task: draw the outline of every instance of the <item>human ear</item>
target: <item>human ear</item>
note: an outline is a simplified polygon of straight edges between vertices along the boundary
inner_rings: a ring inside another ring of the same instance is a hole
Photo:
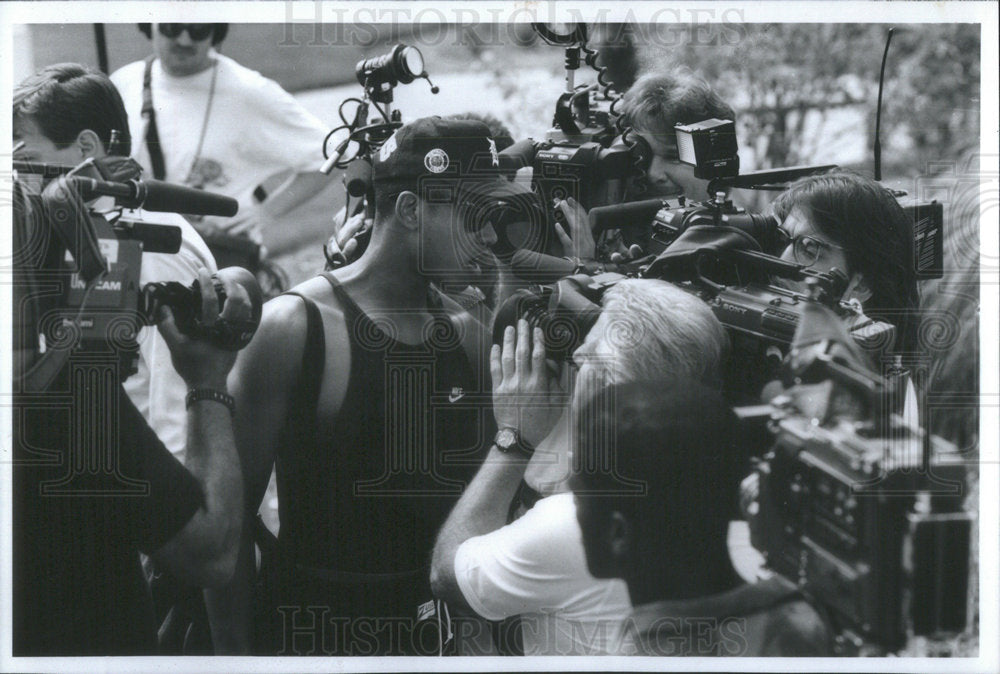
[[[402,224],[406,229],[413,230],[417,230],[419,223],[418,211],[419,205],[419,200],[413,192],[405,191],[400,193],[397,197],[394,210],[398,222]]]
[[[104,146],[97,133],[89,129],[84,129],[78,135],[75,141],[76,146],[80,149],[83,159],[92,158],[101,158],[105,153]]]

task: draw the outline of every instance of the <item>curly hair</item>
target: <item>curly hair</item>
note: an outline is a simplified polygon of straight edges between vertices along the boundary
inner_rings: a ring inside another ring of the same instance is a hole
[[[685,69],[678,68],[670,71],[648,73],[639,78],[623,97],[621,110],[624,122],[639,131],[660,137],[673,137],[675,124],[688,124],[712,118],[735,120],[735,111],[712,88],[705,80],[694,75]]]

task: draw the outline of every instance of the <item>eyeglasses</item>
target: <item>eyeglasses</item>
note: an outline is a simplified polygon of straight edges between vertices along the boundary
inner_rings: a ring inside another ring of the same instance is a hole
[[[793,238],[784,228],[778,227],[777,230],[780,249],[785,250],[788,246],[792,246],[794,260],[799,264],[810,266],[816,263],[824,248],[830,248],[840,250],[846,250],[843,247],[810,235],[799,235]]]
[[[196,41],[202,41],[210,37],[214,32],[215,28],[214,24],[161,23],[157,25],[157,30],[161,35],[170,39],[174,39],[180,36],[182,32],[187,32],[191,40]]]

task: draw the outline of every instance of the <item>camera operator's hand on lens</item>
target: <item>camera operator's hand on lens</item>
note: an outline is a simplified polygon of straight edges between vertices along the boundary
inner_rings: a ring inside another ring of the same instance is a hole
[[[526,320],[520,319],[516,330],[512,325],[505,330],[502,348],[499,344],[493,346],[490,359],[493,388],[493,405],[498,428],[516,429],[524,440],[533,447],[546,437],[558,420],[563,408],[557,397],[561,394],[556,374],[547,361],[542,331],[538,328],[530,329]]]
[[[589,222],[588,213],[577,201],[570,197],[557,203],[557,207],[562,213],[565,219],[565,225],[561,226],[557,223],[555,230],[562,244],[566,256],[578,258],[582,260],[591,260],[595,258],[596,243]]]
[[[172,363],[176,371],[190,388],[210,388],[225,390],[227,377],[236,359],[236,352],[219,348],[206,341],[189,337],[179,330],[169,307],[163,306],[160,311],[158,326],[170,350]],[[251,303],[248,293],[241,285],[228,279],[223,279],[224,291],[227,299],[220,315],[213,279],[207,269],[199,270],[199,284],[201,295],[201,322],[208,327],[214,325],[220,318],[229,320],[246,319],[251,315]]]

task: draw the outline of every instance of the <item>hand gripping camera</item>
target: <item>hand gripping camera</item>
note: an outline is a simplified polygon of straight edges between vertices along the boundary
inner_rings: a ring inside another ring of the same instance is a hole
[[[963,508],[967,470],[954,446],[922,429],[910,426],[886,407],[886,382],[871,372],[837,318],[825,307],[810,304],[796,334],[784,378],[790,386],[764,413],[775,442],[755,470],[759,476],[759,511],[750,523],[754,545],[765,553],[768,567],[798,583],[815,604],[823,608],[836,634],[836,649],[844,655],[898,651],[910,636],[961,632],[967,621],[972,515]]]
[[[55,176],[40,194],[29,192],[19,180],[14,185],[15,294],[20,312],[15,317],[18,346],[33,355],[31,368],[23,374],[26,389],[44,391],[72,354],[116,361],[116,379],[125,379],[136,371],[139,328],[155,324],[160,306],[171,306],[179,329],[196,338],[207,339],[221,348],[237,350],[249,343],[261,318],[261,292],[252,273],[236,266],[219,271],[214,278],[220,308],[226,299],[220,278],[229,277],[241,284],[251,297],[252,315],[244,321],[218,320],[210,327],[200,323],[201,295],[197,280],[190,287],[177,282],[151,283],[142,288],[140,280],[143,253],[177,253],[181,243],[181,228],[136,221],[123,212],[111,212],[111,217],[91,212],[88,200],[104,194],[128,205],[145,205],[161,210],[226,214],[236,209],[234,200],[178,186],[134,180],[121,182],[67,175],[71,167],[31,166],[18,161],[15,166],[19,173],[31,171]],[[156,199],[137,201],[136,195],[151,191]],[[113,163],[123,158],[112,158],[106,161]]]

